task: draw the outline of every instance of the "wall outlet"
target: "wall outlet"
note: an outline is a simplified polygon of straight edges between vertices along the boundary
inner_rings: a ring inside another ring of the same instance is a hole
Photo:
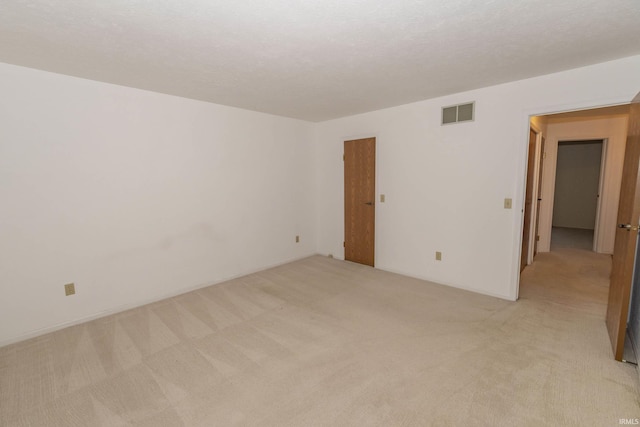
[[[436,251],[435,254],[435,258],[437,261],[441,261],[442,259],[442,253],[440,251]]]
[[[504,201],[504,209],[511,209],[512,207],[512,199],[510,198],[505,198]]]
[[[64,284],[65,294],[65,296],[75,295],[75,287],[74,283]]]
[[[300,236],[298,235],[297,234],[295,239],[296,243],[299,243],[300,241]]]
[[[334,259],[332,258],[334,258],[333,254],[328,254],[328,258]]]

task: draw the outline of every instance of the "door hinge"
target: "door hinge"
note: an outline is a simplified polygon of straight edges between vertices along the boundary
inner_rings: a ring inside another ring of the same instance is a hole
[[[343,161],[345,161],[345,156],[343,153]]]
[[[346,247],[346,244],[343,240],[343,247]]]

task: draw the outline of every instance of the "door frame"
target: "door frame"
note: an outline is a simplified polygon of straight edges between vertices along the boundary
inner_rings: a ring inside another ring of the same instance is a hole
[[[600,170],[599,187],[599,195],[596,214],[596,221],[594,229],[594,240],[593,251],[599,253],[606,253],[599,250],[601,223],[604,219],[601,212],[602,204],[602,199],[614,196],[608,192],[607,193],[604,184],[606,169],[606,162],[609,156],[609,139],[610,135],[602,136],[599,134],[581,134],[579,135],[561,136],[547,141],[549,151],[552,155],[548,157],[547,166],[552,169],[546,178],[554,184],[550,187],[552,189],[546,197],[546,204],[543,200],[546,218],[547,220],[544,228],[541,229],[541,233],[550,244],[551,240],[553,211],[554,203],[557,162],[557,149],[560,142],[589,140],[598,141],[603,140]],[[602,196],[606,192],[606,197]]]
[[[608,151],[608,138],[604,138],[602,141],[602,149],[601,156],[600,175],[599,180],[597,204],[596,209],[596,214],[594,228],[593,246],[592,248],[593,252],[598,252],[599,245],[600,233],[600,228],[602,224],[600,222],[602,219],[601,215],[602,201],[602,195],[604,191],[604,184],[606,163],[606,159]]]
[[[543,187],[542,185],[544,160],[546,156],[545,146],[546,144],[546,140],[545,135],[541,133],[540,138],[539,149],[536,155],[536,160],[538,163],[538,169],[536,172],[536,188],[537,186],[535,219],[534,228],[533,259],[535,259],[535,257],[539,251],[540,229],[540,215],[542,204],[542,191]]]
[[[534,123],[530,122],[530,127],[536,135],[536,140],[534,154],[533,188],[532,190],[534,194],[534,201],[537,201],[538,195],[538,191],[542,184],[542,175],[540,175],[540,170],[543,165],[542,159],[540,151],[542,150],[542,138],[546,136],[542,134],[542,129]],[[529,265],[533,262],[534,256],[534,251],[536,240],[536,225],[539,225],[539,216],[536,208],[532,207],[531,218],[531,225],[529,235],[529,242],[528,255],[526,264]],[[525,178],[525,187],[526,185],[526,176]],[[524,217],[523,219],[523,228],[524,226]]]
[[[540,148],[540,143],[542,134],[539,128],[530,123],[530,131],[527,140],[527,164],[525,180],[525,188],[524,195],[525,199],[523,203],[522,214],[522,235],[524,241],[524,231],[525,221],[527,213],[526,208],[526,187],[531,177],[531,192],[532,202],[530,206],[529,219],[528,242],[526,246],[527,256],[524,262],[525,267],[522,267],[522,259],[521,262],[521,268],[522,270],[532,263],[533,259],[533,253],[536,224],[537,218],[535,204],[533,203],[537,198],[537,175],[539,159],[538,152]],[[535,140],[533,150],[533,170],[529,173],[530,154],[529,149],[530,140],[532,131],[535,135]]]
[[[553,158],[553,181],[552,192],[547,197],[550,204],[551,211],[553,215],[554,199],[555,194],[557,166],[557,151],[559,144],[567,142],[593,141],[598,142],[602,142],[601,155],[601,160],[599,168],[598,195],[596,207],[592,251],[598,253],[604,253],[598,251],[599,235],[599,231],[602,225],[601,222],[603,219],[601,212],[602,202],[604,189],[605,169],[608,146],[608,137],[603,138],[597,137],[578,138],[574,137],[558,137],[555,141],[554,145],[556,154]],[[550,221],[549,220],[545,231],[549,237],[551,243],[552,225],[553,216]]]

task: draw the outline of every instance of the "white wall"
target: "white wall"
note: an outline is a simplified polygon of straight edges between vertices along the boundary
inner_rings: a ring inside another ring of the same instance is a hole
[[[552,221],[552,226],[594,230],[595,225],[598,196],[599,192],[601,161],[603,146],[603,142],[592,143],[568,144],[558,144],[553,216]]]
[[[529,116],[569,110],[629,102],[640,89],[640,55],[621,60],[429,100],[318,124],[316,138],[318,212],[317,216],[318,248],[320,253],[343,257],[343,179],[342,146],[344,140],[370,136],[377,136],[377,193],[386,195],[386,203],[376,205],[376,267],[509,299],[517,298],[521,231]],[[440,107],[476,100],[476,121],[440,127]],[[514,199],[514,209],[505,210],[502,202],[507,196]],[[434,251],[443,251],[443,261],[434,261]]]
[[[546,157],[543,166],[543,182],[540,221],[540,232],[539,251],[545,252],[550,250],[551,235],[557,154],[558,141],[596,139],[606,139],[603,185],[600,200],[601,206],[597,229],[597,251],[603,253],[613,253],[617,212],[627,131],[627,115],[611,115],[613,116],[578,119],[549,119],[547,128]]]
[[[343,258],[343,181],[342,144],[345,139],[377,136],[377,189],[388,201],[377,205],[376,260],[377,267],[509,299],[516,299],[529,116],[627,102],[640,90],[640,55],[580,69],[482,89],[317,124],[288,119],[8,65],[0,66],[0,345],[69,324],[178,293],[317,252]],[[475,122],[440,127],[440,106],[476,100]],[[76,282],[77,296],[63,297],[63,283]],[[503,210],[503,198],[513,198],[514,209]],[[443,261],[435,262],[434,251],[443,251]],[[294,235],[302,235],[301,243],[294,244]]]
[[[304,122],[8,65],[0,63],[0,345],[73,322],[151,301],[315,253],[312,124]],[[65,298],[63,284],[75,281],[77,295]],[[301,235],[301,243],[295,244],[296,234]]]

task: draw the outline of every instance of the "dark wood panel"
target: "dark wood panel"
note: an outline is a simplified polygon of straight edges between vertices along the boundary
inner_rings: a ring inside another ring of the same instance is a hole
[[[526,267],[529,251],[529,247],[531,226],[531,222],[533,202],[533,184],[535,157],[536,133],[530,128],[528,151],[526,186],[524,210],[524,219],[522,245],[521,256],[521,271]]]
[[[374,246],[375,238],[375,138],[344,141],[344,179],[345,211],[345,259],[351,261],[367,265],[373,266],[375,250]]]
[[[541,139],[541,148],[539,156],[538,187],[537,197],[536,204],[536,216],[535,231],[534,254],[534,258],[538,251],[539,235],[539,231],[540,215],[542,196],[542,184],[543,168],[545,144],[545,139],[543,136]]]
[[[631,286],[632,282],[638,231],[624,228],[617,228],[615,240],[606,318],[606,322],[615,359],[622,360],[628,313]],[[640,149],[640,103],[636,102],[631,105],[623,170],[617,221],[618,224],[629,224],[634,227],[638,225],[640,218],[640,187],[639,183]]]

